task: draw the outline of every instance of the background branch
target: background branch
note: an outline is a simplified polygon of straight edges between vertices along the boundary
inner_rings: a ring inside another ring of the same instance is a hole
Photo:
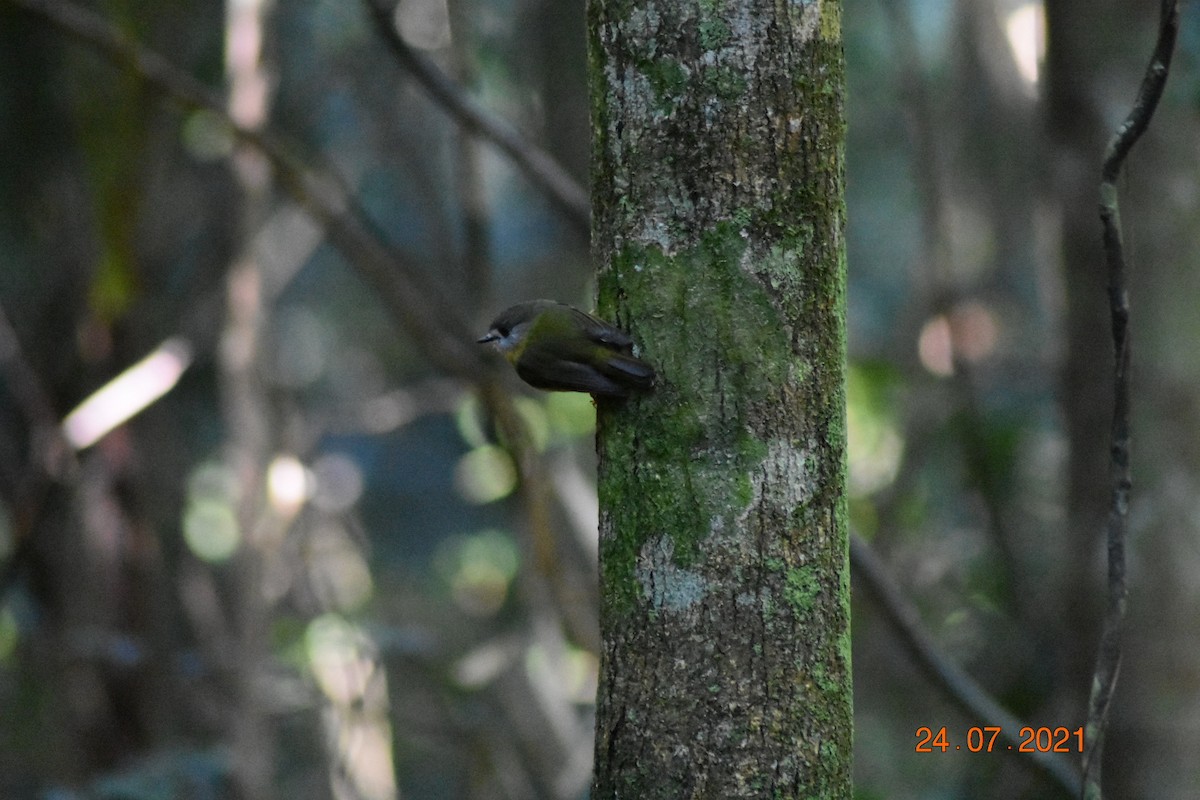
[[[403,67],[407,69],[436,102],[466,130],[487,140],[505,154],[532,183],[547,194],[585,236],[590,228],[590,200],[586,187],[581,185],[548,153],[535,145],[509,125],[492,114],[462,91],[461,87],[442,72],[429,60],[406,43],[395,26],[392,11],[377,0],[364,0],[379,32]]]
[[[853,534],[850,540],[850,556],[856,584],[866,588],[914,661],[955,706],[979,725],[1000,727],[1003,739],[1015,748],[1022,742],[1019,733],[1024,724],[995,700],[967,673],[944,654],[922,625],[919,613],[908,601],[871,548],[859,535]],[[1080,778],[1063,758],[1048,752],[1032,752],[1028,762],[1073,796],[1079,794]]]
[[[15,510],[12,536],[13,546],[8,558],[0,567],[0,608],[26,561],[32,554],[33,530],[36,525],[47,497],[54,484],[70,482],[78,467],[75,454],[62,432],[51,401],[37,373],[26,357],[5,309],[0,305],[0,375],[29,426],[29,455],[25,465],[18,465],[14,472],[17,477],[12,488],[12,503]]]
[[[397,252],[387,246],[356,199],[332,169],[310,165],[295,154],[299,148],[277,132],[265,128],[258,130],[234,122],[219,95],[190,75],[128,37],[104,18],[70,3],[53,0],[8,0],[11,4],[31,12],[57,28],[86,43],[113,62],[127,68],[152,87],[189,109],[203,109],[220,117],[239,140],[257,149],[268,159],[285,189],[324,227],[329,238],[368,285],[372,286],[389,313],[434,362],[450,373],[476,384],[484,380],[487,373],[485,360],[474,344],[470,326],[421,273]]]

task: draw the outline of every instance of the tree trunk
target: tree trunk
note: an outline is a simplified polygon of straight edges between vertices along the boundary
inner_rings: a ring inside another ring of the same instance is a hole
[[[1098,621],[1103,607],[1099,556],[1109,498],[1108,464],[1113,362],[1111,332],[1098,210],[1099,173],[1107,133],[1096,95],[1104,58],[1097,44],[1098,30],[1077,24],[1091,13],[1089,4],[1073,0],[1053,0],[1046,5],[1048,35],[1044,111],[1053,154],[1052,191],[1061,213],[1061,253],[1063,273],[1065,351],[1060,379],[1059,401],[1068,444],[1065,535],[1062,542],[1062,606],[1054,614],[1062,622],[1056,643],[1065,680],[1058,713],[1086,714],[1087,695],[1100,631]]]
[[[852,730],[848,576],[844,476],[844,336],[843,70],[839,3],[781,4],[752,0],[723,4],[692,0],[664,4],[591,0],[589,25],[594,137],[594,247],[601,314],[629,329],[660,374],[654,393],[622,404],[601,403],[598,424],[603,648],[597,712],[595,798],[849,797]]]

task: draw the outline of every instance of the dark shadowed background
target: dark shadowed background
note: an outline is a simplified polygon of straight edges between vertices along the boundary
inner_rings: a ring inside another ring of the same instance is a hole
[[[470,384],[407,334],[346,251],[329,240],[253,148],[237,144],[221,114],[181,107],[87,43],[4,0],[0,13],[0,578],[0,798],[585,798],[590,774],[596,663],[594,412],[586,395],[545,395],[508,383],[551,475],[555,581],[539,570],[514,466]],[[1030,726],[1081,727],[1101,612],[1111,354],[1097,220],[1100,149],[1129,107],[1154,41],[1157,3],[992,1],[957,2],[848,2],[843,15],[848,84],[850,510],[853,527],[885,561],[944,652]],[[473,136],[415,81],[361,2],[217,3],[101,0],[88,8],[219,93],[238,123],[280,134],[300,163],[330,167],[403,262],[481,334],[497,309],[538,296],[591,306],[589,247],[582,227],[486,140]],[[1200,438],[1200,268],[1200,15],[1185,6],[1178,54],[1163,103],[1120,185],[1132,280],[1135,439],[1127,650],[1107,750],[1111,797],[1189,798],[1200,781]],[[404,0],[393,17],[406,43],[586,186],[590,135],[584,3],[549,0]],[[922,725],[962,739],[971,724],[904,653],[871,598],[854,592],[855,795],[862,798],[1042,798],[1056,790],[1010,754],[914,751]],[[134,377],[88,407],[79,404],[133,366]]]

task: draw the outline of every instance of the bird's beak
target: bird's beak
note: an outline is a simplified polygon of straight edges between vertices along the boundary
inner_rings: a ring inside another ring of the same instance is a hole
[[[476,340],[477,343],[484,344],[498,340],[502,337],[495,329],[489,331],[483,336]]]

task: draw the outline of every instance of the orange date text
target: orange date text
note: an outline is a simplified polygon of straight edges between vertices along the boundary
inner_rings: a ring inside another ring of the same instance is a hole
[[[1015,740],[1010,736],[1004,736],[1002,728],[997,726],[968,727],[965,737],[959,739],[950,735],[945,726],[935,729],[921,725],[916,730],[917,743],[915,749],[917,753],[947,752],[951,750],[977,752],[1010,751],[1028,753],[1038,752],[1079,753],[1084,750],[1084,728],[1080,727],[1073,730],[1063,727],[1021,727]]]

